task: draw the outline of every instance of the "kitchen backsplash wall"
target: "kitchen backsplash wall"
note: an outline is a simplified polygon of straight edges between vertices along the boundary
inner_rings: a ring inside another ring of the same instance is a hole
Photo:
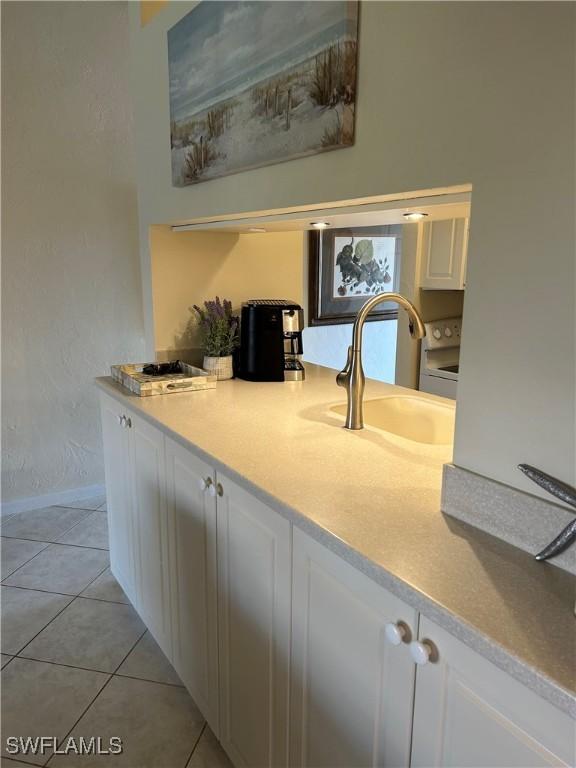
[[[250,298],[288,298],[304,305],[305,254],[304,247],[304,232],[245,234],[216,232],[173,232],[169,226],[151,226],[149,239],[152,259],[152,284],[156,359],[164,360],[176,357],[194,363],[200,362],[202,355],[196,326],[190,307],[216,295],[231,300],[235,308],[239,308],[242,302]]]

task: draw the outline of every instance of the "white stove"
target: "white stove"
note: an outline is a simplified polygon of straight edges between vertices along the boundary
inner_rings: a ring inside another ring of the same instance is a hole
[[[419,390],[453,399],[456,399],[457,384],[459,371],[459,365],[462,318],[457,317],[433,321],[425,323],[426,335],[422,341],[420,369]]]

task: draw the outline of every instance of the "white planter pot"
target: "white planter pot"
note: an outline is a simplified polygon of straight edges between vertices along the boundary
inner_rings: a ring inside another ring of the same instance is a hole
[[[225,380],[233,378],[233,359],[232,355],[222,357],[204,356],[203,365],[204,370],[216,375],[218,380]]]

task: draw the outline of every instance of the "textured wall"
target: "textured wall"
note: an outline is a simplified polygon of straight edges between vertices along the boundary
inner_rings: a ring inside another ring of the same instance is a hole
[[[2,480],[4,501],[101,483],[103,478],[99,417],[92,377],[106,372],[110,363],[140,358],[144,348],[138,260],[137,221],[131,137],[131,113],[127,95],[127,3],[115,2],[11,2],[2,4],[2,214],[3,218],[2,267]]]

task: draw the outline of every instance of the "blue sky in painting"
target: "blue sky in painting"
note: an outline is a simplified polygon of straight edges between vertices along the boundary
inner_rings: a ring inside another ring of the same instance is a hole
[[[180,119],[196,113],[210,105],[309,57],[329,43],[355,30],[355,4],[342,0],[204,0],[168,32],[171,112],[173,119]]]

